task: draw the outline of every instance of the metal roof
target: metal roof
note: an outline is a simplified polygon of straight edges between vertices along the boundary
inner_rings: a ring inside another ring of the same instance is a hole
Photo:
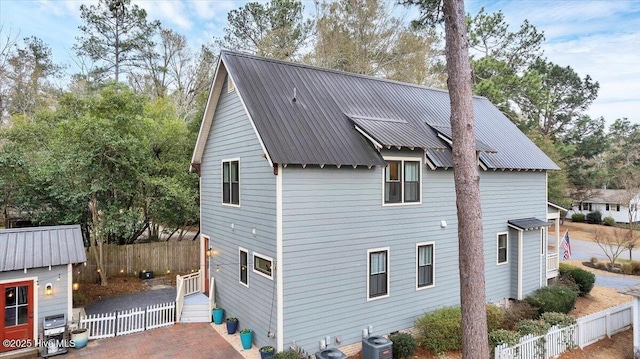
[[[452,131],[450,125],[440,125],[430,124],[428,125],[436,131],[442,136],[446,138],[448,142],[452,142]],[[475,142],[476,150],[477,151],[485,152],[490,153],[496,153],[497,151],[486,144],[480,140],[476,138]]]
[[[450,101],[446,91],[377,78],[227,51],[222,51],[214,85],[221,82],[220,77],[228,72],[271,163],[290,164],[349,165],[385,165],[384,161],[369,140],[355,128],[356,124],[370,136],[388,145],[407,147],[420,147],[433,150],[443,149],[447,153],[432,161],[439,167],[452,167],[450,148],[427,124],[449,127],[450,123]],[[481,153],[481,159],[488,168],[537,170],[560,169],[486,98],[474,97],[473,101],[477,142],[498,153]],[[213,116],[211,111],[206,112],[193,156],[193,164],[200,163]],[[208,109],[215,107],[218,98],[214,92],[209,100]],[[393,119],[401,122],[378,121],[374,119]]]
[[[62,226],[36,227],[0,230],[0,271],[9,271],[68,264],[86,262],[86,255],[80,225],[67,225]]]
[[[516,229],[525,231],[550,226],[552,223],[535,218],[524,218],[522,219],[518,219],[508,220],[508,224],[512,227],[516,228]]]

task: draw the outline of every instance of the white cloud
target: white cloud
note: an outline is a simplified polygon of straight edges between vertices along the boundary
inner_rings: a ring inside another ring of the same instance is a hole
[[[131,2],[137,5],[141,8],[146,9],[148,20],[160,20],[164,27],[173,28],[176,26],[178,31],[187,31],[192,29],[193,23],[190,19],[190,15],[183,1],[178,1],[174,0],[170,1],[148,1],[136,0]]]

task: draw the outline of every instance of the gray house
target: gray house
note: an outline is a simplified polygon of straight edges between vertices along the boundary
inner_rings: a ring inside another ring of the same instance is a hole
[[[280,351],[294,344],[313,354],[322,345],[338,347],[360,342],[363,333],[384,334],[412,327],[416,318],[439,307],[459,304],[457,224],[451,153],[448,92],[371,77],[223,51],[217,69],[191,164],[201,176],[201,233],[211,255],[205,266],[215,281],[216,304],[240,320],[240,327],[253,329],[255,345],[273,345]],[[492,302],[523,297],[546,283],[547,171],[559,168],[485,98],[475,97],[474,104],[484,227],[487,301]]]
[[[64,314],[69,320],[72,315],[72,264],[85,262],[86,258],[80,225],[70,225],[68,226],[38,227],[0,230],[0,339],[18,340],[24,342],[30,339],[32,346],[24,350],[13,347],[0,346],[0,357],[8,352],[14,356],[16,351],[27,351],[35,349],[35,342],[42,330],[44,317]]]

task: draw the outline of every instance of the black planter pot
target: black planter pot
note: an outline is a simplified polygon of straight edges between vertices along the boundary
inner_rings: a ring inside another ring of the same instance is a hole
[[[274,347],[266,346],[261,348],[260,348],[259,352],[261,357],[261,359],[269,359],[273,357],[275,353]],[[266,350],[268,348],[271,350]]]
[[[236,332],[238,325],[238,320],[232,321],[227,320],[226,322],[227,332],[229,334],[233,334]]]

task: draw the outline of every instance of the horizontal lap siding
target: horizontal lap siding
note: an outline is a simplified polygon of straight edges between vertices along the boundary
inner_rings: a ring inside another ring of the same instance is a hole
[[[517,298],[518,242],[518,231],[511,229],[507,226],[507,220],[533,217],[546,221],[546,176],[544,172],[489,171],[481,173],[481,196],[483,216],[483,225],[485,236],[485,255],[487,259],[485,267],[487,294],[487,301],[494,302],[506,298]],[[524,262],[523,260],[523,297],[540,286],[540,230],[524,231],[523,246]],[[497,266],[497,235],[501,232],[509,232],[509,264]],[[511,283],[510,287],[504,286],[507,282]]]
[[[17,282],[28,278],[37,277],[37,283],[41,286],[34,285],[34,298],[37,294],[38,302],[38,313],[37,324],[40,328],[45,317],[53,315],[63,314],[67,315],[67,320],[70,320],[70,316],[68,304],[71,299],[68,294],[68,277],[68,272],[67,265],[52,266],[50,271],[48,267],[28,269],[26,274],[23,270],[18,271],[0,272],[0,282]],[[52,283],[53,295],[44,295],[45,287],[47,283]],[[60,280],[57,279],[60,274]]]
[[[289,166],[283,170],[284,340],[285,347],[294,342],[312,353],[317,350],[318,341],[327,336],[342,336],[342,345],[359,342],[362,328],[373,325],[375,334],[383,334],[413,326],[415,318],[440,307],[459,304],[457,221],[452,171],[433,171],[423,168],[423,196],[421,205],[382,207],[382,176],[380,168],[360,168],[310,167],[304,168]],[[515,262],[513,240],[510,234],[510,264],[496,269],[496,233],[508,231],[507,219],[535,216],[544,220],[546,205],[544,173],[482,172],[481,178],[483,202],[485,249],[485,261],[487,265],[487,300],[499,300],[511,296],[510,267]],[[390,297],[367,302],[367,249],[389,247]],[[435,287],[415,291],[417,242],[435,242]],[[530,192],[539,198],[540,205],[531,202],[523,187],[535,186]],[[447,229],[439,228],[442,220],[447,221]]]
[[[275,280],[270,280],[253,272],[253,253],[256,252],[276,259],[275,175],[263,155],[263,151],[236,92],[228,93],[225,84],[218,104],[203,157],[201,169],[201,233],[210,237],[210,245],[216,252],[210,261],[211,275],[216,278],[216,297],[217,305],[225,310],[225,315],[239,318],[240,328],[250,328],[254,330],[254,343],[258,345],[275,345],[275,340],[266,337],[268,330],[275,332],[276,321]],[[222,205],[221,160],[240,158],[240,208]],[[249,288],[239,283],[239,246],[248,250],[248,274]],[[256,234],[251,233],[255,227]]]

